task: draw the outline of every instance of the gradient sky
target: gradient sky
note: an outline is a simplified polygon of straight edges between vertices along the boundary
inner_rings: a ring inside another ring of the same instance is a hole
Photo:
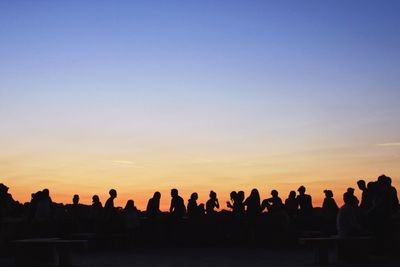
[[[400,185],[400,2],[396,1],[295,1],[0,1],[0,182],[7,183],[13,196],[21,201],[30,200],[30,193],[48,187],[54,201],[70,201],[74,193],[79,193],[83,203],[90,203],[91,194],[99,194],[104,204],[109,188],[116,188],[119,193],[118,204],[122,205],[131,197],[142,210],[155,189],[161,191],[163,208],[169,205],[169,188],[177,187],[186,200],[193,191],[199,192],[201,202],[205,200],[211,188],[218,193],[221,202],[225,202],[231,190],[246,190],[246,196],[253,187],[257,187],[265,199],[273,188],[279,190],[284,199],[290,190],[304,184],[314,196],[315,205],[320,203],[323,189],[333,189],[338,203],[345,188],[353,186],[358,178],[373,179],[383,173],[392,177],[395,185]]]

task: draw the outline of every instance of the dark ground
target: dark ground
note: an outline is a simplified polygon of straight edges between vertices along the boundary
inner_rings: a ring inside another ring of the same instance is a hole
[[[148,248],[130,249],[126,249],[118,251],[107,250],[101,251],[88,251],[75,253],[74,258],[74,263],[79,266],[92,267],[129,267],[127,266],[150,267],[183,267],[188,266],[192,267],[222,266],[232,267],[241,266],[314,266],[314,255],[312,249],[303,248],[279,249],[257,248],[220,248],[222,247],[194,248],[160,248],[152,249]],[[330,266],[400,266],[400,259],[385,260],[382,258],[377,258],[367,263],[352,264],[340,262],[334,260]],[[0,256],[0,267],[6,267],[13,266],[13,259],[8,256]]]

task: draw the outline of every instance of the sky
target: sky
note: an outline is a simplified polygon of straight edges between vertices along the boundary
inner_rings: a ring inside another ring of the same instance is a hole
[[[71,202],[73,194],[79,194],[83,203],[90,204],[92,195],[98,194],[104,204],[109,188],[118,190],[117,204],[123,206],[127,199],[133,199],[139,209],[144,209],[153,192],[160,191],[162,208],[168,209],[170,188],[178,188],[185,201],[193,191],[199,192],[199,201],[206,201],[210,190],[216,191],[224,209],[231,190],[244,190],[247,196],[252,188],[258,188],[263,199],[269,197],[272,189],[278,189],[281,197],[286,198],[289,192],[304,184],[312,195],[316,206],[321,204],[324,189],[332,189],[339,204],[346,187],[355,187],[358,179],[372,180],[384,173],[392,178],[395,186],[400,185],[400,1],[315,1],[86,1],[0,1],[0,182],[7,184],[14,197],[22,202],[29,201],[31,193],[48,187],[55,202]]]

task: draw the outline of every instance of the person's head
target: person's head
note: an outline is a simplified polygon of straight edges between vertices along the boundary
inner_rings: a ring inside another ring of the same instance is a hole
[[[73,204],[77,205],[78,203],[79,205],[79,195],[75,194],[73,197]]]
[[[278,197],[278,191],[276,190],[272,190],[271,193],[272,196],[274,197]]]
[[[357,185],[360,190],[365,191],[363,190],[367,189],[365,180],[359,180],[358,182],[357,180]]]
[[[245,198],[245,194],[244,191],[239,191],[237,194],[237,201],[242,202],[243,202]]]
[[[333,196],[333,192],[330,190],[324,190],[325,196],[325,197],[330,198],[334,197]]]
[[[210,199],[216,199],[217,198],[217,194],[213,191],[210,191],[209,195]]]
[[[348,189],[347,187],[347,192],[352,195],[354,195],[354,193],[355,189],[350,187]]]
[[[306,189],[303,185],[299,187],[298,190],[299,194],[302,195],[305,193]]]
[[[42,192],[43,197],[49,197],[50,193],[49,194],[49,189],[43,189]]]
[[[117,196],[117,191],[115,189],[111,189],[109,192],[110,197],[112,198],[116,198]]]
[[[198,205],[199,210],[202,212],[204,212],[205,208],[205,207],[204,203],[202,203]]]
[[[230,194],[230,199],[233,201],[235,201],[237,196],[237,192],[236,191],[232,191]]]
[[[198,194],[195,192],[191,194],[190,199],[196,201],[198,198]]]
[[[345,204],[348,205],[354,206],[357,205],[355,200],[354,195],[353,196],[350,192],[346,192],[345,194],[344,192],[343,199]]]
[[[131,200],[128,200],[126,204],[125,209],[133,209],[134,207],[134,201],[130,199]]]
[[[178,196],[178,190],[174,188],[174,189],[171,190],[171,197],[175,197]]]
[[[9,188],[5,185],[2,183],[0,185],[0,192],[1,194],[5,194],[8,193]]]
[[[161,197],[161,193],[157,191],[157,192],[154,193],[153,198],[159,200]]]
[[[252,189],[251,193],[250,194],[250,198],[255,199],[253,200],[259,201],[260,199],[260,195],[258,190],[256,189]]]
[[[296,197],[296,193],[293,189],[291,192],[290,190],[289,197],[289,198],[294,199]]]
[[[391,178],[383,174],[384,175],[379,176],[378,179],[378,183],[382,186],[380,187],[386,188],[391,186],[392,180]]]
[[[99,196],[98,195],[94,195],[92,198],[92,202],[95,203],[99,203],[100,201]]]

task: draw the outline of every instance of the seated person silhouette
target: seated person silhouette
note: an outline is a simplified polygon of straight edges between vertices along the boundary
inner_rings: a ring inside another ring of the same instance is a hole
[[[336,233],[336,220],[337,214],[339,209],[333,197],[333,192],[330,190],[324,190],[325,196],[322,207],[322,214],[324,222],[324,232],[331,235]]]
[[[95,208],[103,208],[102,204],[98,195],[94,195],[92,198],[92,207]]]
[[[245,214],[245,204],[244,206],[245,195],[244,191],[238,191],[237,194],[236,201],[234,202],[235,208],[236,211],[237,209],[237,214],[235,215],[242,216]]]
[[[370,195],[371,195],[370,191],[366,185],[366,184],[365,180],[361,180],[357,181],[357,183],[358,188],[362,191],[361,200],[361,204],[360,202],[359,208],[365,211],[369,210],[372,206],[372,202],[373,200]]]
[[[117,191],[115,189],[111,189],[109,192],[110,197],[107,200],[105,204],[105,207],[106,211],[107,211],[115,209],[114,203],[114,199],[117,198]]]
[[[79,200],[80,200],[78,193],[73,196],[72,203],[73,201],[72,205],[67,205],[66,208],[67,211],[72,223],[72,230],[76,232],[78,232],[81,230],[81,226],[83,218],[85,214],[84,213],[83,207],[79,204]]]
[[[344,237],[355,236],[359,236],[365,234],[366,232],[358,222],[357,219],[357,207],[358,209],[357,203],[354,197],[350,192],[346,192],[343,196],[344,204],[339,210],[336,221],[337,223],[337,229],[338,235]]]
[[[198,211],[199,217],[201,217],[205,215],[205,205],[202,203],[201,202],[198,206]]]
[[[322,208],[325,214],[326,213],[335,214],[335,218],[339,209],[333,197],[333,192],[330,190],[324,190],[325,196],[323,203]]]
[[[99,226],[100,225],[102,216],[103,208],[102,204],[98,195],[94,195],[92,198],[92,204],[90,208],[90,216],[92,220],[92,226],[93,230],[97,231]]]
[[[399,210],[399,202],[396,188],[392,186],[392,179],[386,175],[382,175],[378,177],[378,182],[381,186],[381,193],[382,197],[381,197],[385,203],[390,214],[392,214]]]
[[[267,199],[263,200],[261,207],[261,208],[263,211],[266,207],[269,213],[270,211],[271,213],[281,211],[283,210],[283,203],[281,199],[278,195],[279,194],[277,190],[272,190],[271,193],[272,197]]]
[[[296,192],[294,191],[290,191],[288,198],[285,201],[285,210],[289,216],[290,218],[294,218],[297,214],[298,204],[296,197]]]
[[[37,195],[35,215],[35,220],[41,222],[50,220],[51,218],[53,203],[48,189],[42,189],[44,190],[38,192]]]
[[[199,208],[197,203],[198,195],[195,191],[194,193],[192,193],[190,198],[188,201],[187,210],[187,214],[189,218],[195,218],[199,217],[200,213],[199,212]]]
[[[178,195],[178,190],[176,189],[172,189],[171,192],[171,197],[172,197],[171,201],[170,210],[170,214],[172,218],[179,219],[185,216],[186,210],[184,203],[183,198]]]
[[[252,189],[252,190],[249,196],[244,202],[244,206],[246,206],[246,215],[251,219],[253,219],[257,217],[261,214],[261,208],[259,191],[256,189]]]
[[[5,217],[16,207],[17,203],[13,198],[11,194],[8,193],[9,187],[8,187],[2,183],[0,183],[0,223],[3,217],[4,218]]]
[[[357,206],[359,205],[359,201],[357,197],[354,195],[355,189],[351,187],[349,187],[348,189],[347,187],[347,192],[353,197],[355,202],[356,202]]]
[[[117,192],[115,189],[111,189],[109,192],[110,197],[108,199],[105,204],[103,211],[104,217],[105,229],[108,231],[114,231],[118,229],[118,212],[114,205],[114,200],[117,196]]]
[[[152,198],[149,199],[146,210],[146,214],[148,218],[153,218],[159,216],[161,213],[160,209],[160,205],[161,193],[157,191],[157,192],[154,193]]]
[[[306,194],[305,195],[306,189],[304,186],[300,186],[298,189],[299,194],[296,198],[300,209],[299,210],[299,214],[307,216],[312,215],[313,209],[312,201],[312,197],[310,195]]]
[[[133,200],[128,200],[125,207],[123,211],[123,216],[125,228],[128,232],[132,231],[137,228],[139,227],[139,212],[135,206]]]
[[[232,212],[235,213],[234,208],[235,210],[234,205],[235,202],[237,197],[237,193],[236,191],[232,191],[230,194],[230,201],[227,201],[226,203],[228,208],[232,209]],[[232,203],[230,202],[231,200],[232,202]]]
[[[206,202],[206,209],[207,215],[215,215],[216,213],[215,208],[219,209],[219,202],[217,198],[217,194],[213,191],[210,191],[209,197],[211,198]]]

